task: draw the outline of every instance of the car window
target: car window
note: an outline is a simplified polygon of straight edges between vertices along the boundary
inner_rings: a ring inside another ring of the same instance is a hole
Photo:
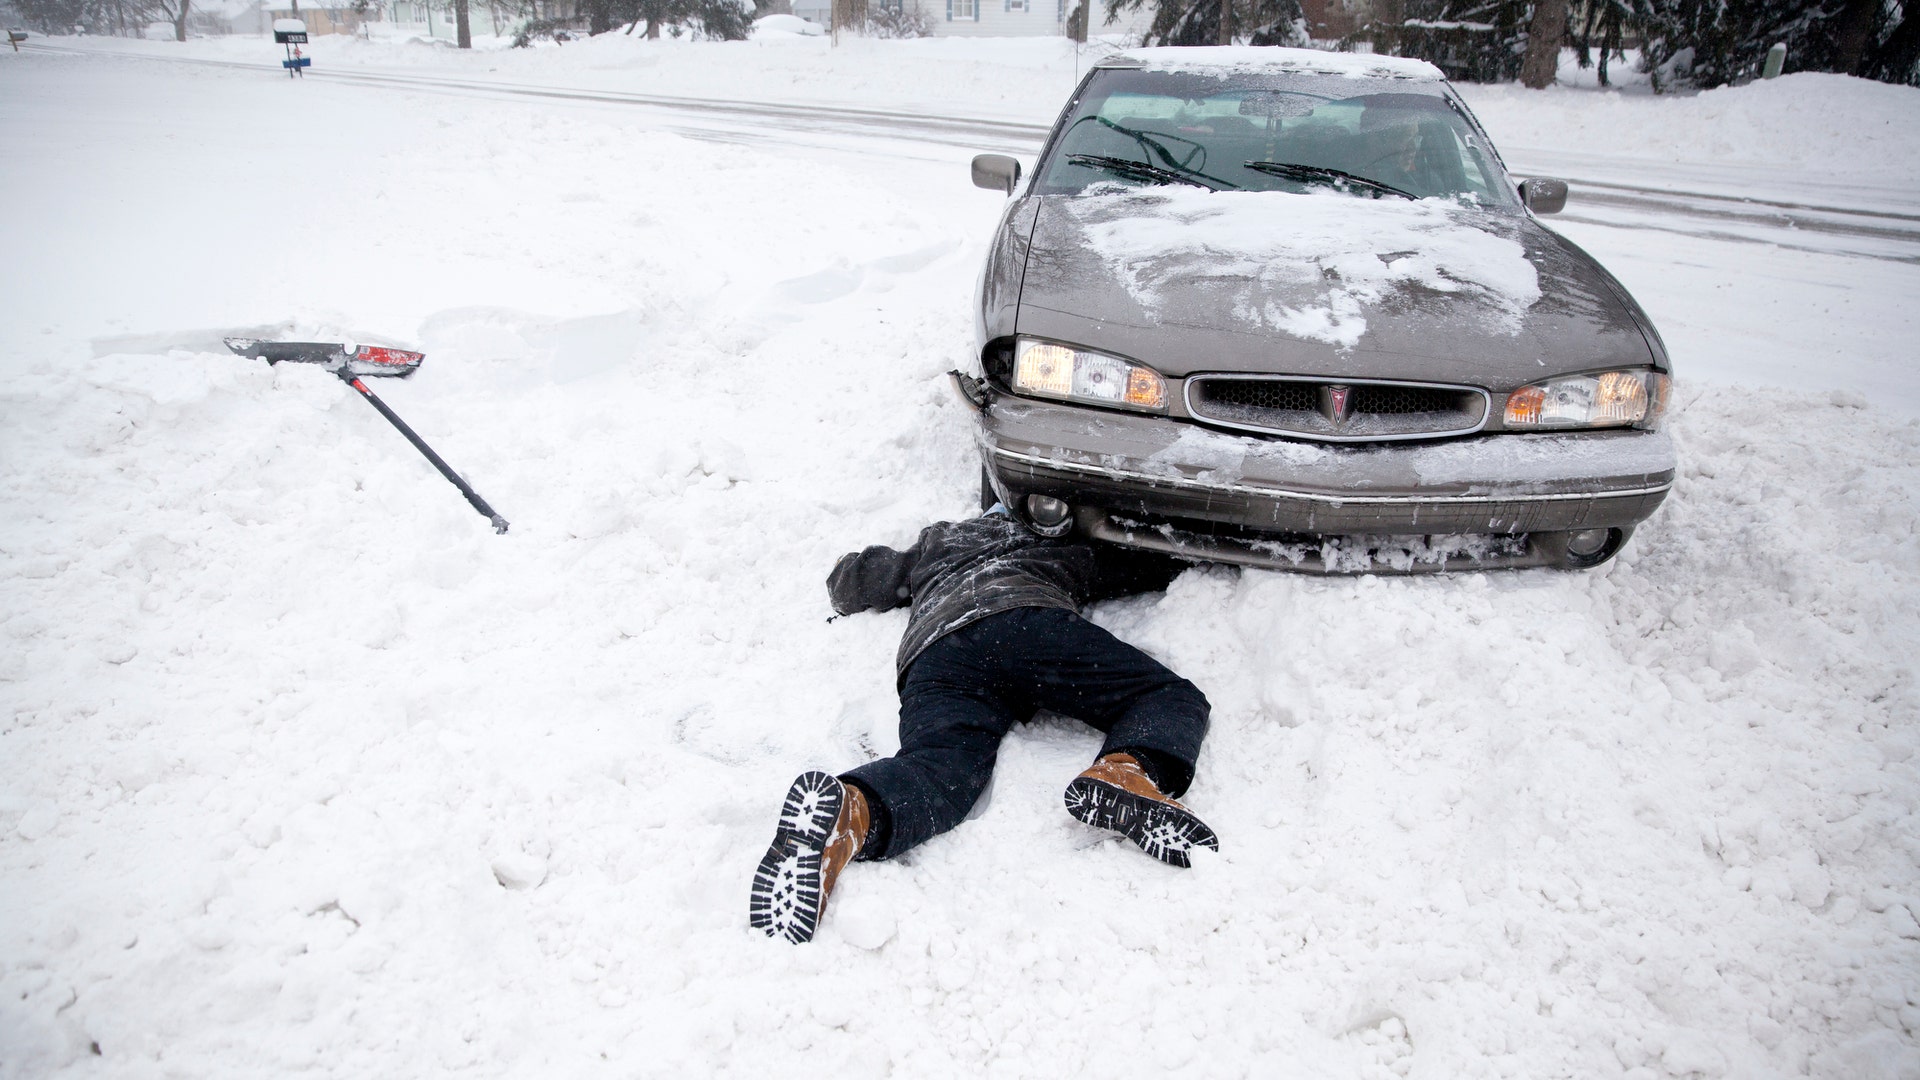
[[[1504,206],[1514,203],[1493,157],[1478,134],[1441,94],[1383,90],[1381,81],[1329,76],[1230,73],[1214,75],[1128,70],[1099,71],[1075,105],[1040,172],[1039,194],[1074,194],[1098,185],[1188,182],[1212,188],[1295,192],[1333,187],[1376,196],[1400,191],[1418,198],[1440,197]]]

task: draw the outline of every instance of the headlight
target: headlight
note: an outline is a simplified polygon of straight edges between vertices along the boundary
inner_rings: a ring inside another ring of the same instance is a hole
[[[1012,385],[1016,392],[1034,396],[1077,401],[1145,411],[1165,412],[1167,399],[1165,379],[1151,370],[1101,353],[1024,338],[1017,343]]]
[[[1666,375],[1649,370],[1635,369],[1559,378],[1521,388],[1508,395],[1504,421],[1508,429],[1555,429],[1627,426],[1656,427],[1665,410],[1670,379]]]

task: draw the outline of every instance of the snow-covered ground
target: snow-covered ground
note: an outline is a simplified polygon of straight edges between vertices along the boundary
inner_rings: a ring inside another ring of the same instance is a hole
[[[1619,560],[1599,571],[1330,580],[1196,569],[1163,595],[1102,606],[1095,617],[1197,681],[1216,708],[1192,803],[1223,835],[1223,854],[1181,874],[1083,829],[1058,802],[1098,737],[1065,720],[1015,731],[986,814],[896,863],[850,869],[818,943],[787,948],[745,927],[745,888],[787,781],[802,767],[844,768],[893,745],[895,614],[827,622],[822,578],[837,554],[972,509],[976,473],[966,419],[940,375],[968,360],[972,279],[1001,200],[970,185],[958,145],[616,105],[283,78],[272,71],[33,51],[0,54],[0,189],[9,255],[0,269],[0,1076],[619,1075],[1541,1077],[1920,1076],[1920,504],[1919,243],[1883,236],[1875,253],[1803,242],[1781,227],[1738,239],[1649,211],[1565,222],[1651,310],[1679,364],[1680,484]],[[1874,188],[1894,214],[1920,181],[1920,91],[1800,76],[1690,97],[1469,90],[1501,145],[1706,192],[1760,169],[1775,196],[1833,208],[1836,187]],[[866,105],[1044,122],[1072,83],[1076,56],[1058,42],[825,43],[798,38],[733,46],[617,41],[494,54],[323,40],[317,63],[658,94]],[[415,379],[375,388],[515,524],[498,538],[381,419],[323,372],[235,359],[217,341],[231,331],[413,344],[430,355]],[[274,47],[251,39],[186,44],[54,41],[67,49],[272,61]]]

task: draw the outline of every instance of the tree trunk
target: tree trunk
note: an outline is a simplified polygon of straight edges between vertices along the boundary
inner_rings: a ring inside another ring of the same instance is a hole
[[[1553,84],[1557,75],[1558,54],[1566,31],[1568,12],[1568,0],[1537,0],[1529,30],[1527,51],[1522,64],[1521,82],[1529,88],[1542,89]]]
[[[1374,7],[1373,44],[1375,52],[1390,55],[1399,55],[1399,42],[1405,19],[1402,0],[1376,0]]]
[[[659,20],[653,17],[649,16],[644,37],[650,40],[657,40],[660,35],[660,24]]]
[[[189,6],[190,0],[179,0],[178,12],[175,21],[176,41],[183,43],[186,39],[186,29],[189,12]]]
[[[1880,0],[1849,0],[1842,9],[1833,29],[1835,44],[1833,71],[1844,74],[1860,74],[1869,53],[1875,18],[1880,8]]]
[[[469,12],[469,6],[470,0],[454,0],[454,4],[456,19],[456,44],[459,49],[471,49],[472,45]]]
[[[291,17],[298,19],[300,16],[299,11],[298,0],[290,0],[291,4],[291,8],[290,11]]]
[[[1223,46],[1232,45],[1232,11],[1231,0],[1220,0],[1220,23],[1217,44]]]

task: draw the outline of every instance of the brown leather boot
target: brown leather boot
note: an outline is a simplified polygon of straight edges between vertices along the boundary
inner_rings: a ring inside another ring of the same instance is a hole
[[[1190,866],[1190,852],[1197,845],[1219,850],[1216,834],[1185,806],[1162,793],[1131,754],[1107,754],[1069,783],[1064,796],[1068,811],[1077,819],[1096,828],[1117,832],[1160,861],[1182,867]]]
[[[797,778],[787,794],[774,839],[756,870],[750,893],[750,924],[770,935],[798,943],[809,941],[816,932],[833,885],[843,868],[859,853],[871,821],[871,810],[862,791],[824,772],[810,771]]]

